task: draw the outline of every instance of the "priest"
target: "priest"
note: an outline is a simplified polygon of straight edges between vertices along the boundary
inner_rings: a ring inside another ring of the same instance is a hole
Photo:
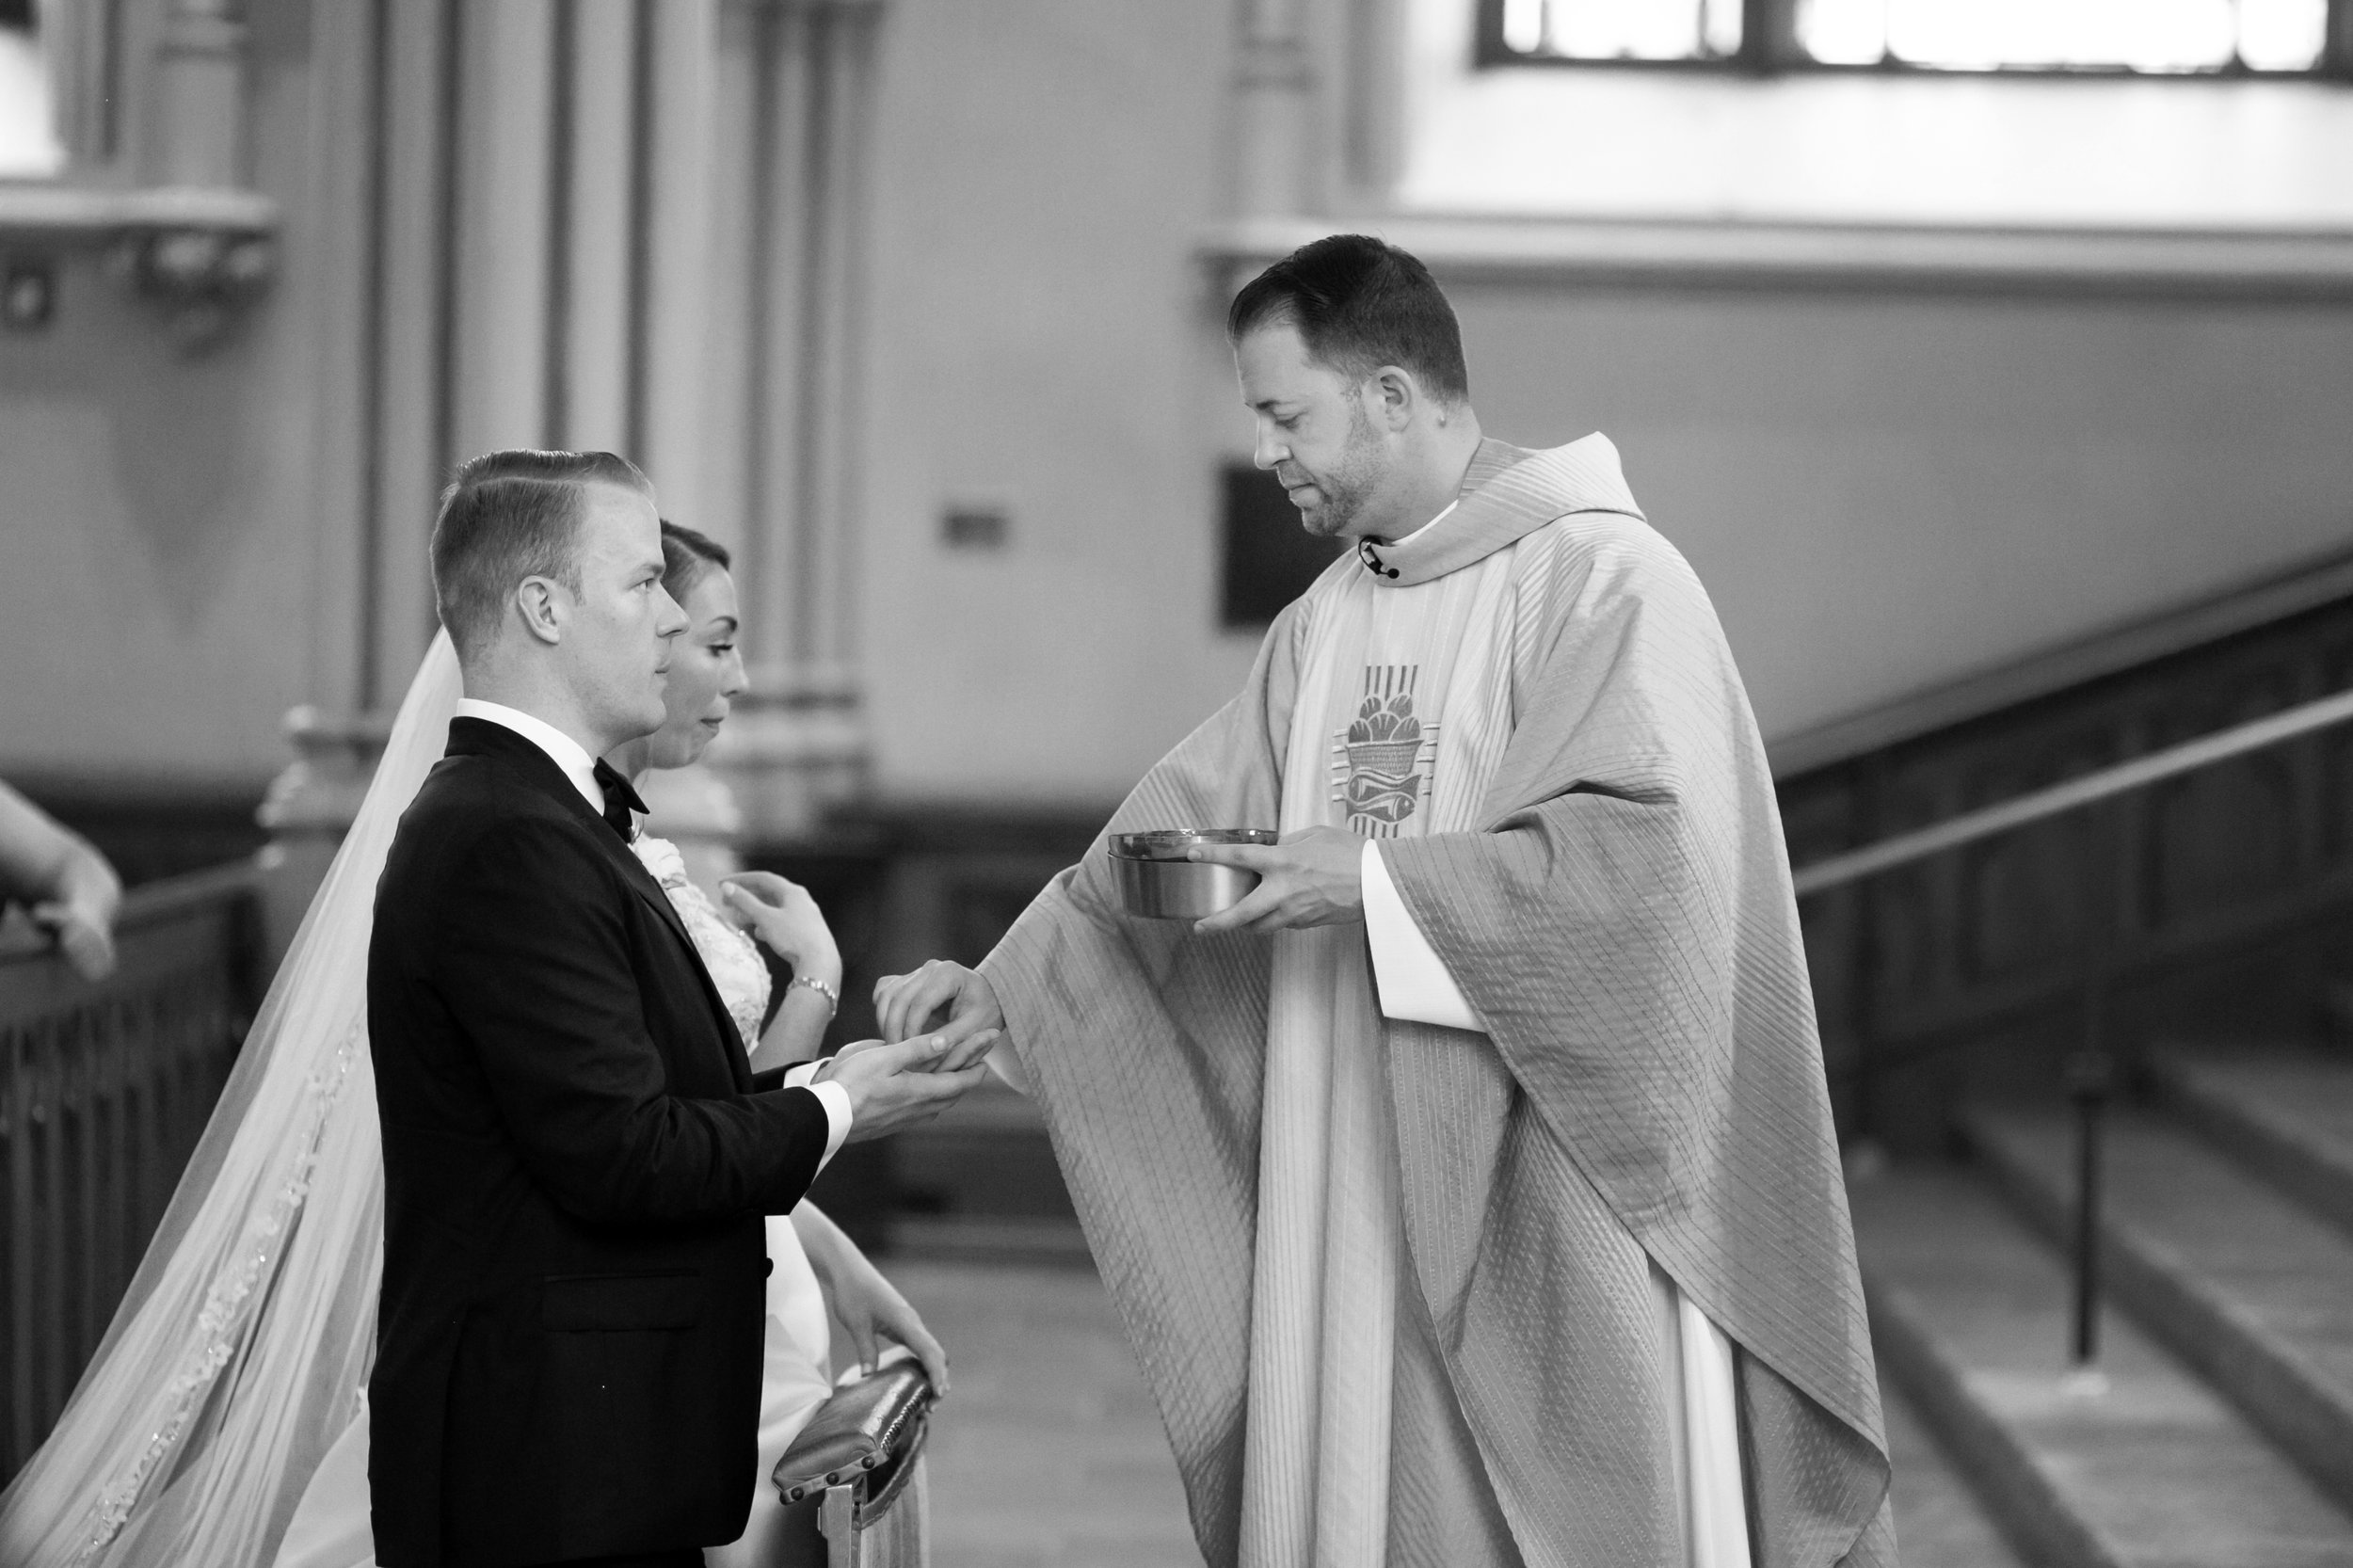
[[[1309,532],[1353,544],[1271,628],[1245,689],[1148,773],[1105,830],[1278,825],[1278,844],[1193,852],[1260,874],[1239,905],[1189,926],[1125,915],[1101,844],[1048,887],[976,971],[939,962],[878,987],[886,1038],[917,1033],[945,1009],[955,1037],[1003,1025],[998,1064],[1040,1104],[1088,1238],[1165,1419],[1207,1562],[1252,1568],[1520,1564],[1588,1568],[1895,1567],[1885,1439],[1789,874],[1765,756],[1730,652],[1701,583],[1638,508],[1606,437],[1529,452],[1481,436],[1451,307],[1417,260],[1371,237],[1336,235],[1278,261],[1235,297],[1227,323],[1260,465],[1276,472]]]

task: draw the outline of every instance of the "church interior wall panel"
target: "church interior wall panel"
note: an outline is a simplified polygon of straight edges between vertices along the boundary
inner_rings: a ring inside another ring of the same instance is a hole
[[[2091,913],[2086,906],[2090,827],[2078,820],[2057,822],[2019,832],[1963,856],[1963,892],[1955,983],[1964,984],[2030,971],[2054,964],[2080,943]]]
[[[1010,0],[986,7],[908,0],[888,11],[882,39],[869,314],[873,326],[859,618],[879,786],[887,796],[1092,804],[1119,797],[1148,764],[1240,687],[1258,638],[1220,632],[1216,619],[1217,455],[1245,431],[1207,285],[1191,254],[1201,228],[1217,214],[1230,20],[1225,12],[1128,0]],[[1001,551],[948,551],[939,540],[943,507],[982,499],[1009,518],[1009,543]]]
[[[59,311],[44,336],[0,342],[0,770],[263,782],[280,762],[278,718],[306,692],[311,606],[306,595],[310,541],[301,509],[308,478],[299,450],[309,420],[285,364],[301,351],[258,314],[204,358],[185,359],[91,256],[74,255],[59,267]]]
[[[1599,427],[1619,442],[1635,492],[1711,587],[1768,737],[1797,732],[2131,618],[2208,595],[2341,547],[2353,507],[2353,310],[2342,305],[2011,297],[1823,290],[1494,286],[1457,286],[1478,408],[1493,434],[1544,446]]]
[[[551,393],[564,391],[561,359],[550,350],[560,337],[563,277],[549,241],[569,205],[569,193],[553,174],[554,74],[520,62],[552,60],[559,41],[554,0],[500,0],[499,4],[460,7],[461,49],[457,88],[458,145],[455,267],[457,274],[452,444],[454,459],[494,449],[555,445]]]
[[[312,320],[328,285],[328,219],[310,200],[312,19],[291,0],[263,0],[251,7],[247,171],[253,186],[281,203],[278,269],[266,292],[213,345],[186,354],[174,344],[158,307],[112,276],[92,248],[56,250],[57,308],[44,331],[0,336],[0,774],[38,782],[45,795],[113,808],[127,799],[180,795],[200,816],[227,794],[253,800],[287,759],[280,720],[295,702],[348,687],[350,667],[317,668],[316,619],[351,615],[349,597],[324,594],[317,553],[325,544],[312,455],[319,426]],[[135,33],[149,7],[123,7]]]

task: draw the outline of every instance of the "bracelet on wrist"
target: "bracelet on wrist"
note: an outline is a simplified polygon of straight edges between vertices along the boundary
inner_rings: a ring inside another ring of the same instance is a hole
[[[841,999],[838,985],[812,976],[796,974],[791,982],[788,989],[796,987],[805,988],[824,998],[827,1001],[829,1012],[838,1012]]]

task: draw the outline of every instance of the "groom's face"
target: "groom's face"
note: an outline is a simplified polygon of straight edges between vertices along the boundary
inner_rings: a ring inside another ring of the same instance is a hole
[[[686,629],[687,617],[664,588],[659,517],[651,500],[634,489],[593,483],[585,488],[580,530],[581,592],[562,642],[569,680],[585,714],[607,738],[607,747],[653,731],[665,720],[664,680],[676,637]]]

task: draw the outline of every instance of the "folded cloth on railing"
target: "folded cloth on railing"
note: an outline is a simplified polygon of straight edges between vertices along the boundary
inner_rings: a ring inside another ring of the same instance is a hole
[[[819,1407],[777,1464],[772,1478],[788,1505],[833,1485],[861,1483],[854,1523],[861,1530],[887,1512],[911,1476],[927,1434],[929,1411],[936,1397],[921,1366],[910,1359],[887,1366],[871,1375],[840,1389]]]

